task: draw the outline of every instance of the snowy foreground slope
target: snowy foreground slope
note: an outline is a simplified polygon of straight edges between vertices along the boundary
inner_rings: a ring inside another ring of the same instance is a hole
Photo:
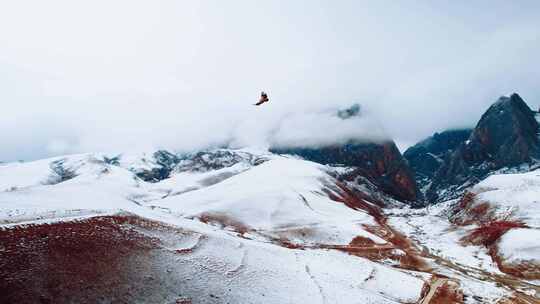
[[[357,187],[338,179],[344,168],[333,168],[291,157],[255,151],[220,150],[182,159],[159,159],[152,155],[124,155],[114,158],[99,154],[82,154],[24,163],[0,164],[0,303],[97,303],[440,303],[538,303],[538,282],[502,272],[492,260],[486,247],[463,244],[462,240],[478,223],[460,226],[446,219],[452,201],[436,210],[382,209],[379,196],[369,192],[370,187]],[[538,259],[538,249],[525,241],[537,229],[537,213],[514,211],[528,226],[506,232],[498,242],[499,253],[509,261],[524,260],[534,264]],[[503,208],[510,199],[502,195],[492,201]],[[513,189],[522,185],[514,178],[502,184]],[[536,201],[532,193],[526,197],[532,208]]]
[[[492,175],[471,189],[454,209],[451,219],[462,226],[472,224],[480,227],[475,229],[468,239],[469,243],[480,243],[488,248],[501,270],[530,279],[540,279],[540,169],[532,172],[516,174]]]
[[[430,208],[411,212],[395,209],[386,211],[393,214],[390,223],[429,251],[433,259],[439,262],[439,272],[448,275],[456,271],[463,282],[470,282],[462,285],[465,293],[478,294],[482,292],[477,289],[475,278],[495,284],[505,284],[534,297],[523,301],[538,302],[540,280],[540,232],[539,228],[540,212],[540,170],[527,173],[515,174],[494,174],[472,188],[461,199],[449,201]],[[440,268],[441,264],[452,267]]]

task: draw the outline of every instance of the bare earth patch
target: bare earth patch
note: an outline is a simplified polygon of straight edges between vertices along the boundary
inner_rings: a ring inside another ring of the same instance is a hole
[[[131,303],[139,301],[160,302],[167,300],[167,296],[147,293],[148,290],[159,289],[159,271],[153,267],[153,259],[160,244],[157,238],[150,237],[140,232],[146,229],[176,233],[173,228],[163,224],[131,216],[100,216],[76,221],[34,225],[16,226],[12,228],[0,230],[0,303]]]
[[[462,240],[465,244],[469,243],[475,245],[482,245],[487,247],[491,246],[505,233],[509,230],[515,228],[528,228],[524,223],[517,221],[493,221],[491,222],[483,223],[481,226],[475,229],[467,236]]]
[[[204,223],[209,224],[217,225],[223,228],[229,228],[238,233],[242,235],[248,232],[252,229],[243,223],[225,214],[219,213],[215,213],[205,212],[198,217],[200,221]]]

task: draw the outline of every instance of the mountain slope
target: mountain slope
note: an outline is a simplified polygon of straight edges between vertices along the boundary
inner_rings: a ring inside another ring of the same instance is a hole
[[[540,210],[538,209],[540,188],[540,170],[519,174],[493,175],[482,181],[468,192],[453,209],[451,213],[451,220],[458,225],[476,224],[480,227],[473,231],[467,241],[473,243],[480,243],[488,247],[492,256],[502,271],[521,277],[536,279],[540,279],[540,244],[534,242],[540,238]]]
[[[432,136],[420,142],[409,148],[404,152],[403,157],[408,160],[409,165],[415,174],[415,178],[421,189],[424,189],[447,159],[459,145],[465,142],[470,137],[472,130],[470,129],[461,129],[459,130],[448,130],[440,133],[436,133]]]
[[[184,217],[197,218],[207,221],[223,222],[242,232],[254,232],[300,244],[347,244],[355,237],[361,234],[375,241],[380,242],[379,238],[359,228],[359,224],[375,224],[369,214],[351,211],[346,205],[331,201],[323,190],[334,184],[335,180],[325,172],[325,167],[309,162],[282,157],[273,157],[272,159],[239,175],[207,188],[203,191],[195,191],[179,196],[173,196],[155,202],[156,206],[167,209]]]
[[[410,169],[393,141],[388,141],[379,143],[347,143],[349,144],[312,148],[300,148],[278,149],[272,150],[277,153],[293,154],[318,163],[332,165],[341,165],[353,168],[347,175],[347,180],[354,181],[358,177],[362,177],[375,185],[382,191],[392,196],[398,200],[408,202],[414,205],[417,199],[417,187]]]
[[[540,158],[540,139],[538,135],[539,126],[534,113],[518,94],[513,94],[509,97],[502,97],[487,110],[480,120],[467,141],[461,144],[441,166],[434,176],[426,195],[429,201],[439,201],[455,197],[466,189],[497,170],[508,168],[527,170],[538,162]]]
[[[343,177],[355,168],[326,166],[294,157],[285,157],[262,151],[236,150],[214,150],[181,157],[169,166],[168,178],[145,181],[140,176],[158,166],[159,154],[122,155],[113,159],[101,154],[74,155],[28,163],[0,165],[0,245],[0,303],[65,302],[92,303],[99,302],[202,303],[460,303],[490,303],[512,298],[529,299],[536,289],[525,280],[496,272],[496,266],[485,267],[490,255],[484,247],[462,247],[456,234],[444,233],[451,224],[439,217],[425,216],[426,209],[413,210],[387,197],[372,184],[360,185]],[[433,238],[423,239],[424,234],[409,234],[411,228],[427,230]],[[383,209],[384,202],[399,209]]]
[[[336,180],[326,172],[325,167],[309,162],[266,154],[256,156],[267,160],[261,164],[249,166],[241,161],[254,154],[241,151],[226,151],[237,156],[237,161],[222,167],[186,170],[188,164],[194,168],[200,168],[195,158],[177,167],[169,178],[153,183],[146,182],[137,177],[141,169],[134,164],[148,164],[148,158],[127,157],[111,164],[98,154],[75,155],[32,163],[6,165],[1,168],[3,190],[0,194],[0,219],[3,223],[0,232],[3,248],[0,252],[1,302],[9,302],[24,297],[19,303],[42,301],[92,303],[104,296],[109,301],[212,303],[293,302],[322,302],[333,303],[344,300],[363,303],[393,303],[416,302],[421,296],[424,281],[406,272],[334,250],[323,249],[325,245],[346,245],[359,236],[378,244],[386,244],[384,240],[364,229],[362,225],[375,225],[374,219],[366,212],[349,208],[344,204],[332,200],[323,192],[327,184]],[[70,172],[68,179],[54,179],[55,183],[47,182],[60,161],[63,172]],[[49,286],[42,276],[44,272],[59,284]],[[204,158],[208,161],[225,151],[209,152]],[[309,250],[290,249],[298,246],[313,247]],[[202,182],[210,177],[216,178],[213,183]],[[12,174],[19,174],[19,178],[11,182]],[[404,288],[394,289],[399,282]]]
[[[361,187],[368,185],[373,185],[380,191],[400,201],[417,207],[418,190],[411,170],[393,140],[388,138],[383,129],[360,105],[356,104],[348,108],[326,114],[336,121],[336,126],[343,125],[348,126],[346,129],[351,136],[343,138],[336,138],[330,142],[324,141],[316,142],[301,140],[277,142],[269,151],[279,154],[292,154],[317,163],[326,165],[343,166],[351,168],[342,178]],[[349,128],[358,132],[369,130],[362,138],[355,138]],[[317,137],[317,133],[306,137]]]

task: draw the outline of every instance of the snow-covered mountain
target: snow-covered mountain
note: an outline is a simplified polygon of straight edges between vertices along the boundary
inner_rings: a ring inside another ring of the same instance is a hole
[[[147,153],[110,155],[95,153],[64,156],[24,163],[0,163],[0,303],[424,303],[540,303],[540,213],[538,208],[540,193],[540,170],[536,169],[538,141],[538,125],[532,112],[518,95],[498,101],[488,110],[474,130],[444,132],[418,144],[402,156],[393,141],[388,139],[370,141],[348,140],[333,144],[280,146],[267,150],[245,149],[216,149],[188,154],[178,154],[163,150]],[[358,106],[331,115],[351,125],[363,114]]]
[[[472,129],[453,129],[437,133],[423,140],[406,150],[403,155],[408,161],[410,166],[415,171],[415,178],[420,188],[425,192],[429,186],[431,181],[436,173],[457,148],[470,137]]]
[[[534,207],[538,173],[510,176],[492,177],[472,190],[478,202],[489,201],[494,214],[504,213],[515,197],[527,201],[525,205],[515,203],[510,213],[525,224],[516,226],[487,246],[481,242],[469,241],[483,225],[482,221],[457,222],[455,207],[461,201],[452,201],[427,209],[411,209],[368,181],[346,178],[358,168],[319,164],[289,155],[280,155],[264,151],[219,149],[188,155],[178,155],[164,151],[139,155],[80,154],[24,163],[7,163],[0,166],[0,303],[393,303],[535,303],[538,298],[538,247],[524,242],[538,231],[538,214],[527,210]],[[528,272],[523,277],[515,274],[520,265],[526,265]],[[529,191],[526,195],[517,190],[524,187]],[[476,208],[471,203],[463,213]],[[497,255],[491,254],[495,243]]]
[[[76,155],[27,163],[5,164],[1,169],[0,215],[2,247],[1,252],[2,302],[14,301],[22,293],[28,293],[27,303],[44,299],[61,302],[86,298],[90,303],[104,294],[107,301],[172,302],[188,299],[197,303],[217,302],[252,303],[267,299],[276,303],[329,301],[336,302],[344,297],[363,302],[386,303],[413,302],[420,299],[424,281],[410,273],[351,256],[339,250],[329,250],[324,247],[346,246],[357,236],[378,244],[386,244],[384,240],[362,227],[375,225],[375,220],[365,211],[352,209],[343,203],[334,201],[328,196],[342,197],[341,189],[336,186],[337,180],[328,173],[333,169],[299,159],[262,153],[220,150],[179,161],[170,177],[154,183],[146,182],[137,176],[144,171],[150,171],[157,166],[156,157],[119,156],[114,163],[102,155],[90,154]],[[106,269],[88,269],[90,263],[107,263],[111,259],[121,264],[112,278]],[[60,282],[82,278],[92,288],[87,289],[75,281],[69,284],[78,287],[68,289],[63,283],[55,287],[49,286],[48,280]],[[114,247],[101,249],[98,245],[114,237],[121,252],[125,242],[128,258]],[[148,273],[133,273],[142,261],[152,265]],[[20,271],[35,254],[40,256],[25,273]],[[51,253],[51,246],[61,246],[62,251]],[[46,279],[37,277],[44,271],[48,272]],[[403,288],[393,289],[396,285],[404,282]],[[221,166],[212,166],[219,157]],[[314,248],[301,251],[302,246]],[[92,283],[85,279],[91,275]],[[65,264],[55,259],[66,260]]]
[[[540,153],[540,129],[538,113],[533,111],[518,94],[514,93],[510,97],[503,96],[490,106],[482,116],[473,130],[443,132],[421,142],[407,150],[404,154],[415,172],[417,180],[424,192],[428,203],[439,202],[458,197],[465,191],[491,174],[497,173],[526,172],[539,167]]]

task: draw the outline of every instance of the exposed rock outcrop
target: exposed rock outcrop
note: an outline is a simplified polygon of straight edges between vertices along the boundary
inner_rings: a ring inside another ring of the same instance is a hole
[[[418,191],[417,186],[412,172],[396,145],[392,140],[388,140],[381,142],[364,142],[352,140],[345,144],[338,144],[319,147],[299,147],[289,148],[285,147],[270,149],[275,153],[297,155],[307,160],[323,164],[341,165],[352,168],[342,177],[348,181],[354,181],[361,182],[364,178],[377,187],[381,191],[389,195],[398,200],[406,202],[417,207]],[[356,105],[348,109],[338,111],[337,116],[343,119],[347,119],[361,115],[360,107]]]
[[[425,187],[444,163],[460,144],[466,141],[472,133],[472,129],[458,129],[454,130],[448,130],[440,133],[436,133],[428,138],[407,149],[403,155],[409,163],[409,165],[415,174],[415,178],[421,189]]]
[[[171,173],[174,169],[176,165],[180,162],[181,158],[174,154],[164,150],[159,150],[153,153],[151,161],[153,165],[151,169],[145,170],[140,170],[136,172],[136,175],[143,180],[149,182],[156,182],[160,181],[169,177]],[[118,160],[115,161],[118,162]]]
[[[180,161],[178,163],[175,169],[176,172],[182,172],[186,171],[195,172],[204,172],[212,170],[217,170],[235,165],[239,163],[244,163],[247,165],[256,166],[267,160],[263,157],[259,157],[252,154],[239,151],[223,150],[220,149],[212,151],[204,151],[185,157]]]
[[[205,172],[230,167],[239,163],[243,163],[255,166],[267,160],[262,157],[257,157],[252,154],[236,151],[217,149],[218,150],[204,151],[185,155],[175,154],[164,150],[160,150],[152,154],[151,158],[145,159],[147,167],[141,168],[133,169],[138,177],[147,182],[151,182],[155,183],[168,178],[175,172],[183,172],[187,171],[194,172]],[[104,160],[108,163],[118,164],[121,158],[119,155],[118,157]]]
[[[513,94],[509,97],[502,97],[487,110],[480,120],[467,141],[461,143],[453,153],[445,161],[433,177],[431,185],[427,191],[426,196],[430,202],[457,197],[467,188],[497,170],[508,168],[527,170],[540,159],[540,142],[538,134],[539,126],[534,113],[518,94]]]

